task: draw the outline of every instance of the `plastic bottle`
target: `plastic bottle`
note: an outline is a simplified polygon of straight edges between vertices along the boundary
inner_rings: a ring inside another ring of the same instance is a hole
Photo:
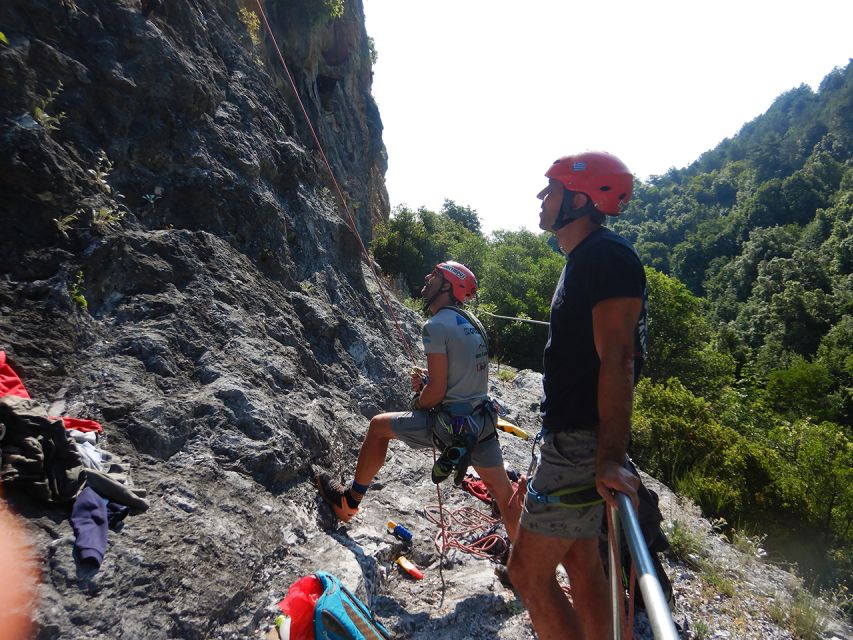
[[[290,632],[291,628],[291,618],[286,615],[278,615],[275,620],[275,626],[278,632],[279,640],[291,640],[291,636]]]
[[[396,563],[415,579],[419,580],[423,579],[423,572],[419,569],[410,561],[404,556],[397,557]]]
[[[387,526],[389,533],[395,536],[404,542],[411,543],[413,537],[410,531],[401,525],[399,525],[392,521],[388,521]]]

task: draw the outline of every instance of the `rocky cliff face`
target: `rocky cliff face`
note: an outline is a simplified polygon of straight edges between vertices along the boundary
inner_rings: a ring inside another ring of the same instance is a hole
[[[314,464],[349,477],[369,416],[406,405],[409,361],[372,280],[367,277],[356,237],[340,215],[300,107],[266,36],[256,45],[238,0],[145,0],[146,18],[137,0],[3,0],[0,17],[0,87],[0,345],[33,397],[53,414],[95,419],[104,425],[103,447],[124,459],[135,489],[146,493],[150,508],[111,533],[104,563],[95,571],[75,559],[68,504],[44,504],[7,487],[6,498],[21,515],[43,571],[36,616],[38,638],[254,638],[275,616],[275,604],[295,579],[320,569],[336,573],[372,606],[399,638],[531,638],[529,620],[512,592],[498,584],[489,561],[451,552],[442,583],[433,538],[437,528],[424,517],[436,495],[428,479],[431,456],[395,444],[354,525],[338,528],[312,486]],[[372,224],[388,215],[381,123],[370,93],[370,63],[360,0],[345,0],[345,14],[334,22],[316,14],[335,4],[316,0],[267,0],[266,8],[300,96],[347,197],[360,233],[369,240]],[[511,384],[494,381],[493,392],[508,401],[513,421],[533,432],[540,379],[528,372]],[[406,524],[416,536],[409,557],[426,569],[424,582],[414,582],[393,565],[403,546],[384,532],[388,518]],[[500,441],[507,461],[522,471],[530,460],[529,444],[506,436]],[[416,345],[420,319],[392,300],[409,343]],[[465,492],[445,491],[449,508],[478,505]]]
[[[136,1],[14,0],[0,4],[0,24],[9,44],[0,44],[0,76],[5,96],[0,107],[0,240],[0,342],[33,397],[61,414],[93,418],[105,424],[105,447],[127,459],[137,486],[147,490],[153,507],[112,537],[107,561],[98,574],[89,575],[71,558],[68,506],[44,506],[11,494],[45,560],[39,637],[119,637],[121,629],[141,637],[203,637],[222,624],[235,623],[233,637],[246,637],[258,624],[271,598],[309,568],[289,559],[305,537],[323,530],[310,478],[312,462],[332,468],[351,460],[368,416],[405,401],[406,359],[374,287],[365,280],[357,239],[337,211],[322,165],[266,44],[255,47],[239,15],[242,4],[226,0],[163,3],[146,19]],[[370,69],[360,4],[352,0],[341,20],[303,23],[286,9],[293,3],[273,3],[270,15],[302,97],[367,241],[373,221],[387,216],[381,123],[370,93]],[[417,336],[417,318],[399,307],[408,335]]]

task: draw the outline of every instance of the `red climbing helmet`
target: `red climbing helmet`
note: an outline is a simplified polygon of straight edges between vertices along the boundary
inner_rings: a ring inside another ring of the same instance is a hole
[[[567,190],[583,193],[589,197],[596,209],[602,213],[616,216],[620,214],[622,206],[631,199],[633,188],[633,176],[623,162],[607,152],[587,151],[582,153],[562,157],[555,161],[545,174],[548,178],[560,181]]]
[[[476,293],[478,289],[477,279],[473,273],[466,265],[453,261],[447,261],[437,264],[435,269],[441,270],[441,274],[445,281],[451,285],[452,295],[458,302],[465,303],[472,299]]]

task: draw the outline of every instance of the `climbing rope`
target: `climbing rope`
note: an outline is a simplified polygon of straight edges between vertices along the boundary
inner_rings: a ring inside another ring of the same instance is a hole
[[[414,353],[403,332],[378,273],[358,230],[354,219],[338,182],[314,128],[300,95],[293,77],[284,59],[262,5],[262,0],[255,0],[273,45],[304,117],[314,142],[333,183],[338,204],[345,213],[348,226],[355,236],[374,278],[378,285],[382,297],[389,310],[402,343],[413,365],[417,362]]]
[[[467,506],[445,514],[440,488],[437,484],[438,507],[427,507],[425,511],[426,517],[441,527],[435,542],[441,553],[439,566],[442,586],[441,606],[446,588],[443,572],[444,556],[448,548],[456,548],[479,557],[494,557],[490,552],[499,544],[506,545],[505,540],[493,532],[501,522]],[[260,0],[255,0],[277,55],[281,63],[314,142],[332,181],[339,206],[346,215],[345,221],[355,236],[392,318],[402,344],[413,365],[418,364],[413,349],[406,338],[381,279],[358,230],[353,216],[301,98],[295,81],[285,61]],[[530,319],[504,316],[483,312],[491,317],[548,326],[547,322]],[[633,578],[628,600],[633,610]],[[481,530],[484,534],[474,539],[470,538]],[[611,527],[610,533],[611,543],[615,543]],[[629,622],[623,618],[626,629]],[[437,508],[438,516],[433,515]],[[434,460],[436,454],[433,448]]]
[[[349,227],[356,237],[362,252],[378,285],[381,295],[392,317],[400,339],[413,365],[418,363],[411,346],[406,338],[373,262],[361,237],[334,173],[299,94],[295,81],[289,70],[262,5],[262,0],[256,0],[257,5],[269,36],[284,70],[308,127],[317,149],[325,165],[334,186],[339,206],[345,212]],[[444,550],[448,544],[442,544],[442,549],[440,561],[440,575],[442,587],[441,607],[446,589],[443,573]],[[447,534],[444,528],[444,518],[440,517],[442,540],[447,540]],[[440,511],[442,508],[442,498],[440,488],[437,484],[436,488]],[[433,455],[435,460],[436,453],[433,447]]]
[[[513,317],[494,314],[486,311],[480,310],[479,313],[495,318],[513,321],[523,322],[538,325],[545,326],[549,326],[549,322],[534,320],[529,318],[519,317]]]
[[[424,515],[428,521],[441,526],[441,531],[436,535],[435,542],[436,548],[444,555],[448,549],[457,549],[476,557],[496,559],[506,552],[508,548],[505,537],[496,532],[502,524],[501,518],[494,518],[473,507],[467,506],[452,510],[446,510],[438,505],[429,505],[424,508]]]

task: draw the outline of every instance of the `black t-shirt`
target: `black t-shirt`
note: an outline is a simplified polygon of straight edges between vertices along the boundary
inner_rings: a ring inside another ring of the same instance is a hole
[[[643,299],[643,306],[635,337],[638,358],[645,357],[647,341],[646,316],[647,302],[645,273],[638,256],[630,243],[608,229],[602,227],[585,238],[569,255],[552,300],[548,341],[544,353],[543,398],[540,407],[544,428],[555,431],[595,428],[599,422],[597,396],[600,362],[593,340],[592,308],[600,301],[611,298],[626,297]],[[635,360],[635,376],[641,365]]]

